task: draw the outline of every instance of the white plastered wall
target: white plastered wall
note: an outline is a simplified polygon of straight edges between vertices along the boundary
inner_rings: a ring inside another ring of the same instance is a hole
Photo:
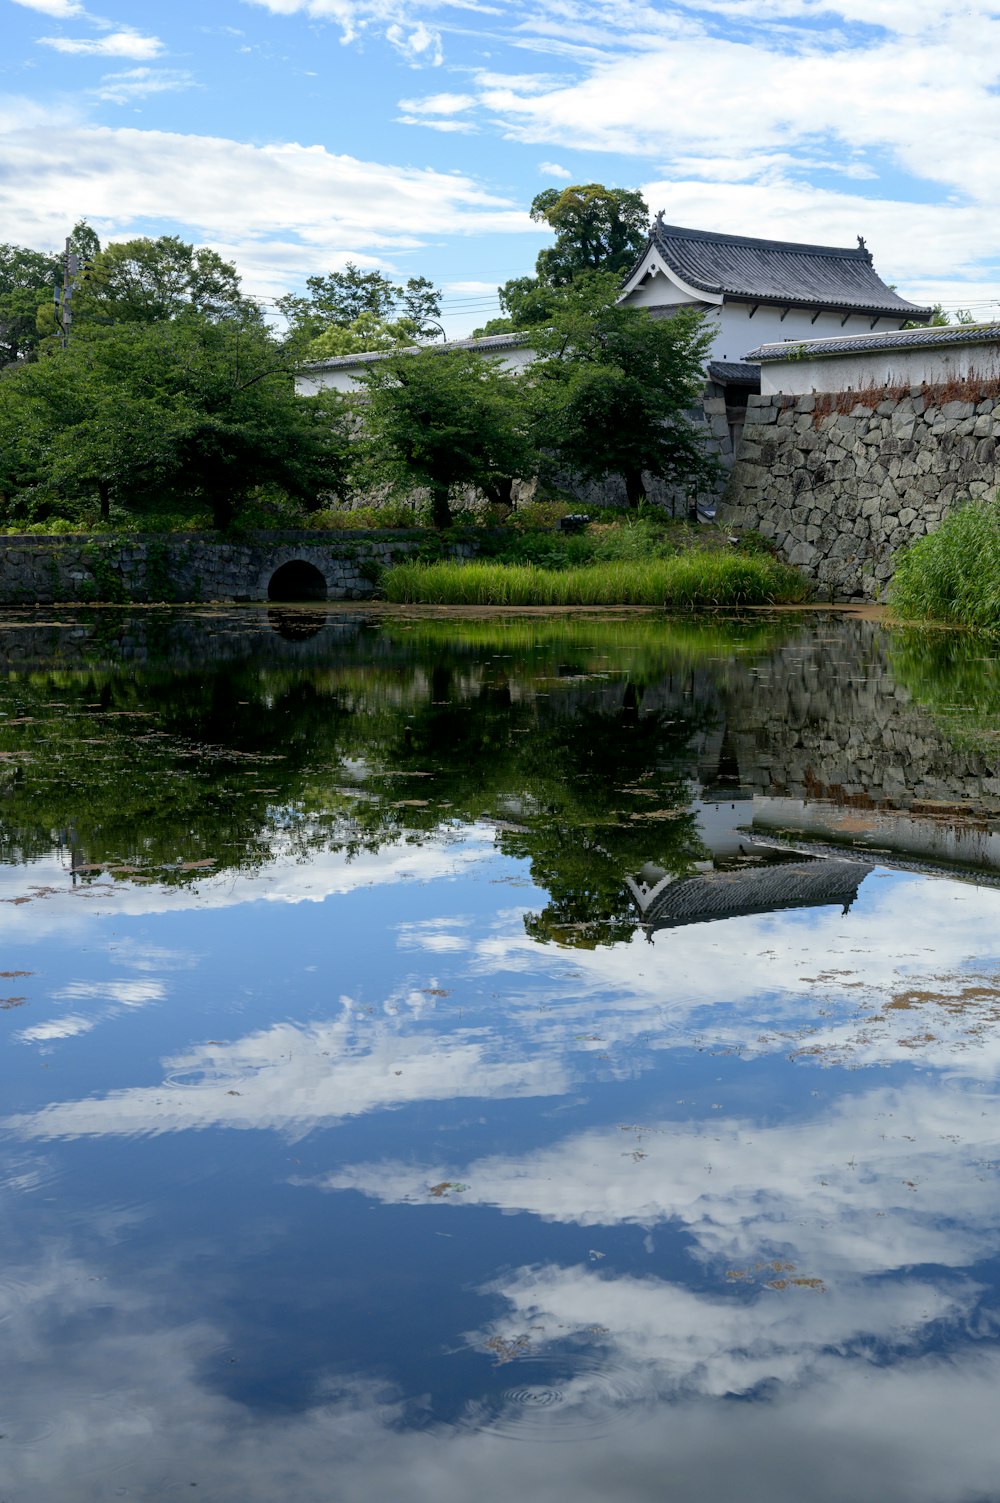
[[[329,367],[316,367],[296,377],[295,390],[298,395],[312,396],[323,390],[334,390],[346,394],[356,391],[361,387],[363,372],[371,365],[360,356],[355,362]],[[521,371],[534,359],[532,350],[527,347],[515,347],[506,349],[489,348],[475,352],[496,361],[504,371]]]
[[[764,395],[788,394],[792,395],[859,390],[873,386],[910,386],[939,384],[973,375],[986,379],[1000,379],[1000,341],[989,344],[949,345],[936,347],[922,346],[900,351],[885,350],[859,351],[833,356],[766,362],[761,366],[761,390]]]

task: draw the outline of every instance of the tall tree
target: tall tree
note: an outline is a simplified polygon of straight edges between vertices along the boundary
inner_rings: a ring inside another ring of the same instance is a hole
[[[349,261],[344,270],[306,278],[307,296],[290,294],[278,300],[278,307],[288,320],[293,336],[313,357],[312,342],[333,329],[348,329],[362,319],[372,319],[382,326],[402,317],[413,322],[419,335],[440,316],[440,294],[425,277],[410,278],[405,285],[398,285],[376,270],[366,270]]]
[[[549,224],[556,232],[555,243],[539,251],[534,277],[510,278],[498,291],[503,317],[488,322],[476,334],[486,334],[525,329],[550,321],[555,304],[553,291],[570,285],[576,278],[603,271],[620,276],[630,267],[642,249],[648,233],[649,210],[641,194],[633,190],[610,189],[601,184],[592,184],[546,189],[534,198],[530,211],[532,219]]]
[[[645,473],[693,492],[714,480],[718,463],[706,452],[701,432],[687,416],[701,394],[711,336],[699,312],[682,308],[669,319],[653,319],[647,311],[618,304],[618,277],[608,271],[579,278],[560,293],[549,327],[534,336],[539,358],[531,368],[530,379],[536,405],[540,447],[550,456],[550,463],[581,478],[599,480],[615,474],[624,477],[628,503],[633,507],[646,497]]]
[[[62,276],[62,261],[60,257],[13,244],[0,244],[0,365],[9,365],[25,358],[36,350],[41,336],[37,327],[39,306],[53,304],[53,287]]]
[[[431,495],[433,525],[446,528],[452,522],[450,498],[455,487],[472,486],[496,497],[511,478],[532,473],[538,461],[529,435],[525,391],[519,378],[503,371],[498,362],[487,360],[469,351],[428,351],[388,358],[371,365],[363,377],[367,389],[362,450],[374,477],[407,491],[426,486]]]
[[[154,324],[192,313],[206,320],[234,319],[260,321],[257,307],[243,295],[237,268],[208,247],[197,248],[172,235],[155,239],[144,237],[111,244],[94,254],[73,295],[73,323],[109,326],[132,323]]]
[[[564,286],[577,276],[598,270],[620,274],[627,270],[640,252],[648,234],[649,210],[641,194],[632,190],[608,188],[601,184],[590,184],[545,190],[533,199],[530,212],[534,220],[547,222],[556,232],[555,244],[540,251],[536,263],[536,274],[539,280],[553,286]]]

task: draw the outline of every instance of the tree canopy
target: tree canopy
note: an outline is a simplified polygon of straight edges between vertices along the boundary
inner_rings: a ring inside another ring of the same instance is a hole
[[[37,348],[39,337],[37,325],[39,307],[45,301],[52,303],[54,286],[61,274],[61,258],[14,244],[0,244],[0,365],[8,365],[26,357]]]
[[[34,356],[47,337],[53,335],[59,327],[54,298],[55,291],[62,285],[66,263],[63,254],[43,252],[28,247],[0,243],[0,368]],[[67,250],[78,267],[90,261],[100,249],[100,240],[85,220],[77,222],[68,238]]]
[[[403,325],[407,333],[406,343],[411,343],[435,327],[440,314],[440,294],[426,277],[410,277],[405,284],[396,284],[377,270],[361,268],[349,261],[342,271],[308,277],[306,296],[290,294],[279,299],[277,305],[288,321],[291,335],[311,358],[322,358],[333,353],[351,353],[350,349],[329,349],[329,344],[336,341],[334,331],[349,331],[359,326],[377,331]],[[390,344],[378,343],[365,348],[387,348]]]
[[[363,313],[349,325],[332,324],[308,344],[309,359],[319,360],[351,354],[403,349],[418,344],[421,332],[419,325],[409,318],[385,319],[371,313]]]
[[[598,480],[617,474],[624,477],[628,503],[635,506],[646,497],[645,473],[692,492],[713,481],[718,464],[705,449],[703,437],[687,415],[700,397],[711,336],[699,311],[684,308],[667,319],[655,319],[645,310],[624,306],[617,302],[618,278],[608,271],[577,279],[554,298],[550,325],[533,336],[538,358],[531,370],[540,448],[548,455],[550,463],[580,478]]]
[[[451,522],[450,496],[457,487],[472,486],[498,499],[513,477],[531,473],[537,458],[530,432],[526,389],[520,378],[502,370],[499,364],[467,350],[428,350],[378,361],[364,375],[367,392],[361,448],[373,479],[407,490],[424,486],[430,492],[434,525],[442,528]]]
[[[640,192],[591,184],[545,189],[533,199],[530,211],[532,219],[549,224],[555,232],[555,243],[540,250],[536,260],[535,276],[513,278],[497,289],[503,317],[490,321],[476,333],[488,334],[532,327],[549,321],[557,302],[553,293],[595,273],[607,273],[620,278],[638,256],[648,235],[649,210]]]
[[[144,237],[113,243],[93,255],[86,270],[81,273],[73,299],[73,322],[109,326],[127,323],[155,324],[193,313],[206,320],[234,319],[260,321],[256,305],[243,294],[237,268],[210,248],[189,245],[173,235],[154,238]]]
[[[113,508],[148,514],[158,509],[210,509],[215,527],[227,527],[252,492],[271,485],[311,510],[344,482],[348,441],[339,402],[332,394],[319,400],[296,397],[292,370],[280,345],[261,327],[191,315],[171,321],[79,329],[66,349],[10,373],[0,383],[0,500],[10,518],[37,520],[69,510],[85,516],[95,501],[107,520]]]
[[[536,276],[541,281],[555,287],[564,286],[582,274],[598,271],[620,274],[627,270],[640,252],[648,234],[649,210],[641,194],[633,190],[607,188],[601,184],[591,184],[546,189],[533,200],[530,212],[534,220],[547,222],[557,232],[554,245],[541,249],[536,262]]]

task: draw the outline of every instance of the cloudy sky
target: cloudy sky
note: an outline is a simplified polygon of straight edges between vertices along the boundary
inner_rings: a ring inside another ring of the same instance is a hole
[[[117,1],[106,15],[80,0],[0,0],[4,42],[0,50],[0,238],[55,249],[75,219],[85,215],[106,238],[170,230],[235,258],[250,290],[266,299],[351,259],[400,275],[426,274],[445,286],[449,328],[457,333],[495,312],[496,282],[529,271],[543,238],[525,213],[534,193],[551,184],[594,181],[640,188],[669,221],[705,228],[850,245],[864,234],[881,273],[917,301],[971,307],[980,319],[1000,315],[1000,3],[996,0],[776,0],[649,0],[213,0],[212,4]]]

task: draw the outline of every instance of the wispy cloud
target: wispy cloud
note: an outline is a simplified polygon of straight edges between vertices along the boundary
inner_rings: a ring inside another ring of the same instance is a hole
[[[543,175],[561,180],[569,180],[572,175],[569,170],[559,164],[546,161],[538,163],[538,171]]]
[[[143,66],[104,75],[96,88],[92,91],[97,98],[112,103],[125,104],[141,98],[160,93],[181,91],[194,87],[196,82],[192,74],[186,70],[158,69]]]
[[[209,241],[243,267],[254,292],[280,291],[321,267],[342,265],[346,259],[419,247],[424,236],[452,233],[533,231],[529,216],[512,200],[489,192],[468,174],[395,166],[290,142],[258,146],[218,137],[49,122],[37,111],[25,119],[18,103],[5,110],[0,99],[0,214],[16,219],[26,244],[57,244],[67,222],[86,215],[107,235],[125,234],[138,223],[168,225],[193,240]]]
[[[421,21],[412,27],[396,23],[390,26],[385,33],[386,38],[395,49],[412,67],[439,66],[443,61],[443,51],[440,33]]]
[[[13,0],[14,3],[56,19],[71,19],[86,15],[85,7],[77,0]]]
[[[453,115],[467,110],[477,104],[477,96],[466,93],[453,93],[443,92],[420,99],[403,98],[399,102],[400,108],[413,115]]]
[[[38,39],[40,44],[63,54],[129,58],[139,61],[153,58],[164,52],[164,44],[158,37],[140,34],[128,28],[109,32],[98,38],[42,37]]]
[[[445,133],[477,133],[479,128],[474,122],[466,120],[442,119],[431,119],[424,116],[414,115],[402,115],[395,117],[396,123],[413,126],[419,126]]]

